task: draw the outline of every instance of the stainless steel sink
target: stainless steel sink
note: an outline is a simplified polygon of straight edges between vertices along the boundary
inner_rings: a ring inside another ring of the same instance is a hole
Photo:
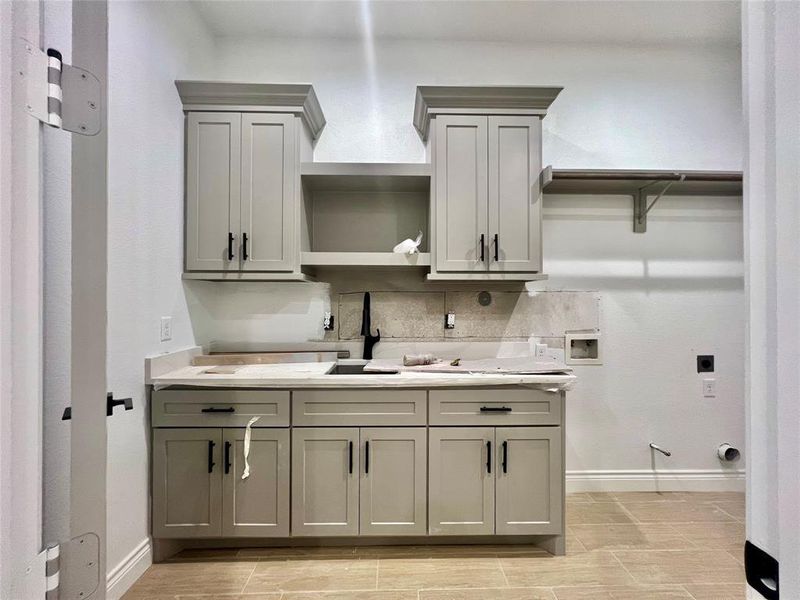
[[[327,375],[392,375],[398,373],[380,372],[368,372],[364,371],[364,365],[336,365]]]

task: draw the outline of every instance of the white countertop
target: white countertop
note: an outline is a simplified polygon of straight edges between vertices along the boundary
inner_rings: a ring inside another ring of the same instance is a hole
[[[523,385],[557,390],[568,389],[576,380],[575,375],[559,374],[524,374],[448,373],[419,373],[334,375],[327,374],[337,364],[333,362],[245,365],[238,367],[235,373],[227,374],[204,373],[210,368],[206,366],[186,366],[152,377],[150,382],[158,388],[169,386],[232,387],[296,388],[412,388]]]

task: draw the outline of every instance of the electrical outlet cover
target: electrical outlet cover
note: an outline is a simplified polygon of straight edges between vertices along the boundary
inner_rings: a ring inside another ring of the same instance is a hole
[[[162,317],[160,325],[160,341],[168,341],[172,339],[172,326],[171,317]]]

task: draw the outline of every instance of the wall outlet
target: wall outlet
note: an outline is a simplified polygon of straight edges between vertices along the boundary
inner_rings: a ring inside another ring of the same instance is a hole
[[[716,397],[716,379],[703,379],[702,386],[703,396],[711,398]]]
[[[160,339],[162,342],[172,340],[172,318],[168,316],[165,317],[161,317],[160,326]]]
[[[548,347],[547,344],[541,343],[535,343],[535,359],[545,359],[547,356],[547,351]]]

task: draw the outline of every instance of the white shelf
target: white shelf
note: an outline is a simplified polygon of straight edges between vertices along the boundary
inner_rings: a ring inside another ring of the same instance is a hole
[[[411,255],[388,252],[302,252],[301,262],[302,266],[315,266],[319,267],[326,266],[336,267],[349,266],[378,267],[429,267],[431,263],[430,253],[419,253]]]
[[[182,279],[187,280],[224,281],[248,281],[275,282],[279,281],[298,282],[307,282],[305,283],[317,282],[314,278],[302,273],[287,272],[283,273],[247,272],[183,272]]]
[[[301,164],[301,175],[304,187],[312,191],[320,190],[331,191],[392,191],[396,192],[413,191],[429,192],[431,171],[431,163],[338,163],[306,162]]]

